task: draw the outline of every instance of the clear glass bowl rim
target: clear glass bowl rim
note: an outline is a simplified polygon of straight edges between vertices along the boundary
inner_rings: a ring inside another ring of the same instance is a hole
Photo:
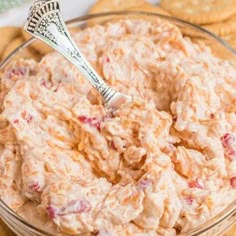
[[[109,12],[99,13],[81,16],[73,19],[66,22],[67,26],[71,27],[75,24],[82,23],[87,21],[93,19],[111,16],[122,16],[126,17],[129,15],[144,16],[144,15],[152,17],[158,17],[167,21],[183,25],[189,27],[193,30],[197,31],[214,40],[223,46],[227,50],[232,53],[232,56],[236,58],[236,51],[229,44],[219,37],[212,33],[201,27],[191,23],[171,16],[167,16],[159,14],[142,11],[115,11],[113,12]],[[236,196],[234,201],[222,211],[220,213],[203,224],[200,225],[185,233],[181,233],[180,236],[196,236],[200,235],[204,233],[230,218],[234,216],[236,222]],[[46,236],[54,236],[48,233],[43,230],[36,227],[32,225],[18,215],[10,208],[0,199],[0,208],[8,213],[12,217],[17,221],[22,223],[24,226],[29,228],[38,233],[42,234]],[[18,47],[3,60],[0,64],[0,71],[10,62],[12,58],[19,53],[25,48],[29,47],[33,42],[38,41],[39,40],[35,38],[31,38],[23,43]],[[232,225],[231,223],[228,227]]]

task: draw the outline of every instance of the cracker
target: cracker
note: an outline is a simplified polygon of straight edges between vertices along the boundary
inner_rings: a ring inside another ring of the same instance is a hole
[[[135,6],[139,6],[145,3],[147,1],[143,0],[99,0],[89,9],[88,13],[91,14],[103,12],[118,11],[124,10]]]
[[[139,11],[146,12],[155,13],[163,15],[169,15],[167,16],[171,15],[165,10],[158,6],[155,6],[149,3],[145,3],[139,6],[134,6],[130,8],[125,9],[125,10],[134,11]]]
[[[216,35],[223,36],[230,34],[233,32],[236,32],[236,14],[230,18],[224,21],[217,23],[209,25],[205,25],[204,28],[216,34]]]
[[[184,27],[180,28],[179,26],[181,33],[182,31],[183,36],[185,36],[193,38],[204,38],[206,37],[205,33],[204,33],[201,31],[197,29],[193,28],[188,28]]]
[[[32,43],[31,47],[42,55],[48,54],[49,53],[53,51],[53,48],[52,48],[45,43],[40,41],[40,40],[35,41],[37,42]],[[25,40],[28,40],[33,37],[23,29],[22,30],[22,35]],[[75,34],[81,30],[77,27],[73,27],[75,28],[70,28],[69,30],[71,34],[71,35]]]
[[[16,27],[4,27],[0,28],[0,58],[1,58],[5,49],[9,43],[10,42],[14,39],[19,36],[21,31],[20,28]]]
[[[224,236],[235,236],[236,234],[236,224],[234,224],[229,230],[229,232],[228,230]]]
[[[236,65],[236,60],[235,56],[231,56],[234,54],[232,52],[225,47],[222,43],[218,42],[211,38],[202,38],[195,37],[191,38],[191,40],[193,43],[198,44],[202,46],[206,46],[210,48],[214,56],[224,60],[232,61],[231,62]]]
[[[42,55],[44,55],[53,51],[53,49],[46,44],[40,41],[39,41],[32,43],[31,47],[37,51]],[[22,31],[22,35],[25,40],[28,40],[33,37],[23,29]]]
[[[14,236],[14,234],[10,231],[2,220],[0,220],[0,236]]]
[[[127,11],[140,11],[154,13],[165,15],[169,15],[169,13],[163,9],[158,6],[155,6],[151,4],[144,0],[98,0],[93,7],[89,10],[89,14],[97,13],[101,12],[122,11],[122,10]],[[89,26],[96,24],[102,23],[110,21],[116,21],[123,18],[122,16],[109,16],[105,17],[101,17],[97,19],[91,19],[88,23]],[[133,16],[133,18],[138,18],[134,16]],[[142,18],[146,18],[144,15]]]
[[[39,53],[33,50],[28,47],[28,48],[23,49],[14,59],[18,58],[22,58],[38,60],[40,59]],[[22,37],[18,37],[12,41],[6,48],[4,51],[3,55],[3,59],[4,59],[11,53],[19,46],[25,41]]]
[[[0,235],[3,236],[8,236],[8,232],[3,228],[4,227],[0,225]]]
[[[206,0],[162,0],[160,4],[161,6],[173,15],[184,20],[197,24],[208,24],[218,22],[225,20],[229,18],[236,13],[236,0],[216,0],[212,1]]]
[[[236,32],[233,33],[228,35],[223,36],[223,39],[227,42],[236,50]]]

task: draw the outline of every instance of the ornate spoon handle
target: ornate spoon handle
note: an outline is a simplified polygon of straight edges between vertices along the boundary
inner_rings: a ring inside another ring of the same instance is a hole
[[[63,20],[62,19],[60,11],[59,4],[56,0],[42,0],[34,3],[30,10],[30,14],[29,15],[25,26],[25,30],[37,38],[45,42],[58,51],[63,55],[77,67],[92,84],[100,93],[104,98],[106,105],[116,94],[116,92],[108,86],[98,74],[90,65],[72,39]]]

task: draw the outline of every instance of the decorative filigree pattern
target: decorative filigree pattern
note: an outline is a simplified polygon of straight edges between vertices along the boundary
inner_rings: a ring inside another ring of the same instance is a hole
[[[31,7],[27,20],[31,20],[29,19],[32,18],[34,15],[36,11],[37,13],[37,10],[47,1],[36,1],[32,7]]]
[[[60,33],[65,33],[64,28],[62,25],[61,19],[59,15],[59,4],[55,1],[38,1],[31,7],[30,12],[27,21],[26,27],[26,31],[30,32],[31,34],[35,34],[43,36],[49,40],[55,42],[53,43],[57,44],[57,39],[49,29],[50,24],[54,24]]]
[[[93,78],[94,82],[95,82],[99,85],[100,85],[100,81],[94,73],[90,68],[87,63],[86,64],[82,55],[81,55],[75,47],[74,50],[68,50],[68,52],[72,58],[74,58],[81,66],[88,74],[89,76]]]
[[[106,103],[108,103],[116,93],[113,89],[109,88],[106,84],[100,77],[97,73],[89,64],[75,44],[70,36],[62,19],[60,12],[59,3],[55,0],[51,0],[47,1],[43,0],[44,1],[37,1],[32,7],[25,26],[25,30],[48,44],[53,47],[62,54],[76,66],[86,77],[92,84],[101,94],[104,98]]]
[[[52,12],[52,13],[47,16],[48,17],[42,18],[42,19],[38,25],[38,27],[36,33],[40,35],[42,35],[46,38],[47,38],[51,41],[58,45],[58,40],[49,29],[50,24],[54,24],[59,32],[64,33],[61,28],[58,22],[60,22],[60,17],[59,19],[58,13],[56,13]]]

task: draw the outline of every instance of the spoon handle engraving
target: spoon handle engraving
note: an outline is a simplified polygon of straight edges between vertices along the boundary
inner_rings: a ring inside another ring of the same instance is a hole
[[[43,41],[58,51],[78,68],[104,98],[106,104],[115,96],[116,92],[108,86],[98,74],[90,65],[77,46],[71,37],[63,20],[61,16],[59,4],[56,0],[42,0],[34,3],[30,10],[30,14],[29,15],[25,26],[25,30],[37,38]]]

